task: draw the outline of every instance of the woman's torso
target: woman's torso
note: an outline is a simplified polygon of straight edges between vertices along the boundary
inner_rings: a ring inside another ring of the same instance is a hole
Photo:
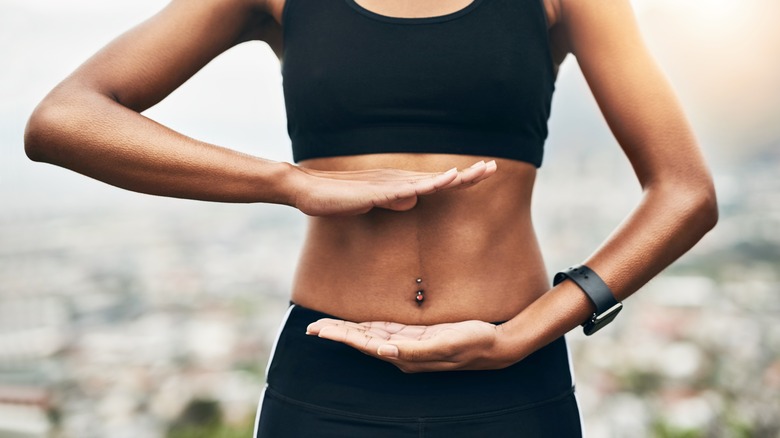
[[[444,192],[420,198],[416,207],[404,213],[375,209],[364,215],[348,217],[310,218],[308,231],[294,283],[292,298],[298,304],[351,320],[389,320],[406,323],[424,324],[472,319],[495,321],[510,319],[549,287],[545,269],[533,229],[530,211],[531,195],[536,168],[526,163],[501,159],[496,174],[472,187]],[[389,167],[426,171],[471,165],[479,157],[430,154],[374,154],[361,156],[309,160],[301,165],[324,170],[354,170]],[[424,301],[419,305],[415,299],[418,290],[424,290]]]
[[[311,218],[293,287],[292,298],[298,304],[350,320],[391,320],[400,322],[425,324],[472,319],[491,321],[508,320],[549,288],[546,272],[531,221],[530,206],[536,168],[531,162],[509,159],[498,159],[498,173],[472,187],[442,192],[420,198],[416,207],[406,213],[375,209],[364,215],[349,217]],[[358,170],[390,167],[421,171],[439,171],[454,167],[467,167],[480,159],[489,160],[492,156],[427,153],[372,153],[368,154],[305,159],[299,165],[320,170]],[[443,15],[467,7],[468,3],[461,0],[404,6],[399,2],[386,5],[366,0],[357,3],[378,14],[391,16],[420,17]],[[417,302],[418,291],[423,291],[424,301]]]

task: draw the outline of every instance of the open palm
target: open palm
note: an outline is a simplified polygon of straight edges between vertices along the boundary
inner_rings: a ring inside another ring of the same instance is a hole
[[[358,171],[323,171],[299,167],[292,183],[295,188],[293,205],[305,214],[313,216],[337,216],[363,214],[374,208],[381,208],[399,211],[409,210],[416,205],[418,196],[430,194],[440,191],[470,186],[492,175],[496,170],[496,163],[492,161],[487,163],[481,161],[470,167],[462,170],[452,169],[446,172],[420,172],[397,169],[377,169]]]
[[[494,369],[506,367],[512,363],[504,359],[501,350],[501,326],[475,320],[431,325],[409,325],[392,322],[380,321],[357,323],[347,321],[325,318],[312,323],[307,329],[307,334],[343,343],[369,355],[392,363],[405,372],[416,372],[479,369]]]

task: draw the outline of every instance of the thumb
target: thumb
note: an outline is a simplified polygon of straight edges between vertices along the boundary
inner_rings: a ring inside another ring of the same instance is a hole
[[[380,206],[383,208],[396,211],[406,211],[411,209],[416,206],[417,202],[417,196],[412,196],[410,197],[402,198],[394,201],[386,205]]]
[[[397,359],[399,356],[399,350],[397,346],[392,344],[383,344],[378,347],[377,354],[382,357],[393,359]]]
[[[447,356],[439,342],[429,339],[420,341],[397,341],[392,344],[381,344],[377,350],[377,354],[383,358],[396,359],[412,362],[423,362],[444,360]]]

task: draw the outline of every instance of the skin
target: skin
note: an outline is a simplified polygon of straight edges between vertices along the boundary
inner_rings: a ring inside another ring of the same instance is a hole
[[[501,368],[516,362],[582,323],[595,309],[578,287],[567,280],[551,290],[531,222],[530,205],[536,169],[526,162],[444,154],[380,154],[307,160],[296,166],[264,160],[184,136],[141,115],[224,50],[248,40],[263,40],[281,55],[281,16],[285,0],[173,0],[163,11],[113,41],[62,82],[42,101],[29,120],[25,140],[29,158],[59,165],[122,188],[157,195],[227,202],[268,202],[293,206],[312,217],[291,296],[298,304],[344,318],[321,320],[310,325],[307,333],[346,344],[408,372]],[[599,274],[622,301],[696,243],[718,220],[713,182],[690,127],[671,88],[649,54],[639,34],[629,0],[545,0],[551,44],[556,66],[569,54],[575,55],[606,120],[634,169],[643,190],[641,201],[609,238],[584,262]],[[361,6],[383,15],[410,17],[442,15],[462,8],[470,1],[360,0]],[[426,299],[420,307],[413,301],[421,277]],[[485,321],[508,321],[498,326]]]

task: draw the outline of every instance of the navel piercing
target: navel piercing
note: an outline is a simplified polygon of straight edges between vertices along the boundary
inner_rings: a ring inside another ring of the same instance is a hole
[[[423,289],[419,289],[416,293],[415,299],[418,306],[422,304],[425,298],[424,295],[424,291]],[[419,286],[422,282],[422,278],[418,278],[417,277],[416,282]]]

